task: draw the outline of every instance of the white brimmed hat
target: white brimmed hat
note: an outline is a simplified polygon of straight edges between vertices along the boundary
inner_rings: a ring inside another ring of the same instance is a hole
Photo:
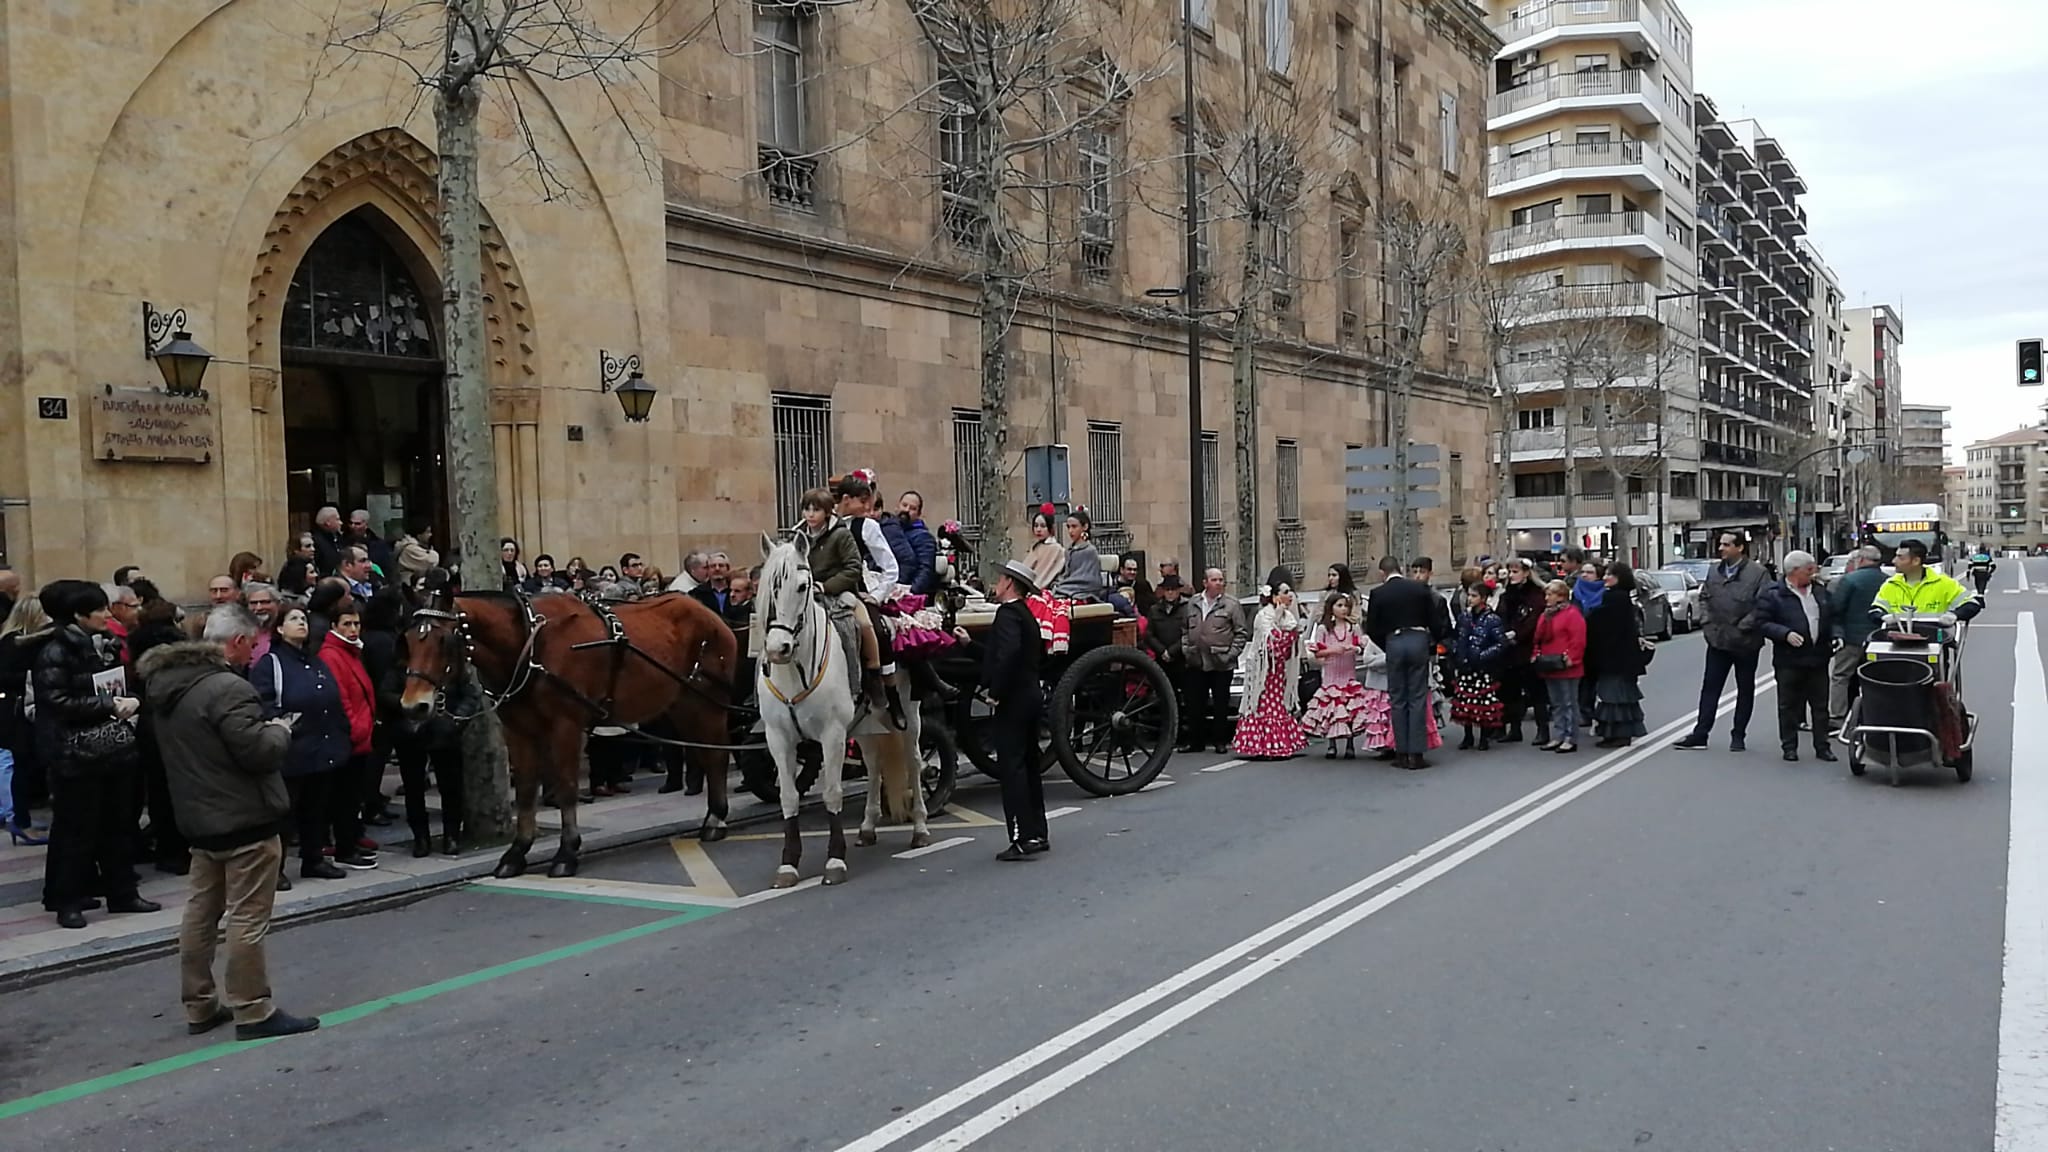
[[[1032,569],[1019,561],[1013,559],[1005,562],[1001,569],[1001,574],[1009,577],[1028,593],[1038,591],[1037,576]]]

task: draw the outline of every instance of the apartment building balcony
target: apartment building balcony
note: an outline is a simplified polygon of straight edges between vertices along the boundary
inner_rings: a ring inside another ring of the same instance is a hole
[[[1736,519],[1761,517],[1769,515],[1769,502],[1765,500],[1747,499],[1707,499],[1702,501],[1702,516],[1708,519]]]
[[[1625,51],[1662,56],[1666,47],[1656,27],[1646,19],[1639,0],[1553,0],[1524,5],[1507,19],[1494,22],[1492,28],[1505,44],[1497,58],[1505,59],[1562,42],[1580,40],[1615,40],[1621,43]]]
[[[1510,433],[1511,460],[1517,463],[1563,459],[1567,430],[1563,428],[1518,429]],[[1659,431],[1656,422],[1617,422],[1609,428],[1616,455],[1634,458],[1651,456],[1657,452]],[[1580,462],[1599,459],[1600,451],[1597,431],[1591,427],[1578,427],[1571,438],[1575,458]]]
[[[1653,228],[1649,219],[1642,211],[1579,215],[1562,215],[1496,230],[1489,235],[1489,262],[1497,264],[1548,256],[1567,251],[1616,250],[1639,259],[1663,259],[1666,254],[1661,226]]]
[[[1565,519],[1565,497],[1520,497],[1510,499],[1510,528],[1541,528],[1561,526]],[[1572,499],[1572,518],[1580,525],[1594,525],[1616,518],[1616,502],[1612,495],[1581,495]],[[1652,504],[1648,493],[1629,493],[1625,505],[1629,517],[1641,520],[1651,515]]]
[[[1612,110],[1639,125],[1664,124],[1668,115],[1654,82],[1646,82],[1645,72],[1633,70],[1599,70],[1558,75],[1501,92],[1490,98],[1487,131],[1503,131],[1569,110]]]
[[[1569,285],[1514,294],[1505,301],[1500,318],[1509,326],[1558,323],[1579,319],[1640,318],[1653,319],[1657,317],[1656,286],[1643,282],[1618,282],[1605,284]]]
[[[1602,144],[1555,145],[1541,148],[1491,164],[1489,172],[1489,195],[1498,196],[1524,192],[1567,181],[1597,179],[1617,181],[1640,191],[1665,191],[1664,165],[1660,151],[1652,144],[1631,140]]]
[[[1761,454],[1757,449],[1723,444],[1711,441],[1702,443],[1701,456],[1703,461],[1743,467],[1761,467]]]

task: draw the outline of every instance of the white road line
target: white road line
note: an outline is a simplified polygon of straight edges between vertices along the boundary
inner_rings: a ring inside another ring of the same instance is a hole
[[[973,837],[957,836],[922,847],[894,853],[892,858],[901,859],[914,859],[973,842]]]
[[[1176,781],[1172,779],[1161,777],[1140,788],[1140,792],[1149,792],[1172,786]]]
[[[1115,1026],[1300,929],[1327,916],[1383,884],[1456,848],[1461,843],[1628,757],[1650,755],[1693,727],[1696,717],[1688,714],[1650,733],[1644,747],[1613,752],[1536,789],[1399,860],[1318,901],[1047,1040],[841,1148],[837,1152],[879,1152]],[[1732,689],[1721,697],[1719,712],[1729,712],[1736,696]],[[1775,687],[1768,675],[1759,679],[1755,692],[1762,695]]]
[[[1082,808],[1075,806],[1067,806],[1052,810],[1046,813],[1046,818],[1049,820],[1080,812]]]
[[[1448,856],[1407,877],[1348,910],[1204,988],[1035,1083],[916,1148],[913,1152],[951,1152],[965,1147],[1097,1073],[1196,1016],[1455,869],[1666,748],[1662,741],[1641,749],[1539,805]]]
[[[2040,1152],[2048,1147],[2048,777],[2039,772],[2041,748],[2048,743],[2048,710],[2041,705],[2048,691],[2032,612],[2022,611],[2015,640],[2013,728],[2011,741],[2008,869],[1994,1148],[1999,1152]]]
[[[2020,585],[2015,591],[2027,591],[2029,587],[2029,579],[2024,561],[2023,560],[2013,565]]]
[[[1232,759],[1199,769],[1200,773],[1219,773],[1243,765],[1247,761],[1240,759]]]

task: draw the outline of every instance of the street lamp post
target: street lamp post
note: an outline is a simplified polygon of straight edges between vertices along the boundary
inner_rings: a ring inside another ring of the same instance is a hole
[[[1185,216],[1183,301],[1186,314],[1188,409],[1190,565],[1186,579],[1200,580],[1207,569],[1204,533],[1205,496],[1202,455],[1202,383],[1201,282],[1199,263],[1200,205],[1197,200],[1196,119],[1193,73],[1194,58],[1193,31],[1194,0],[1183,0],[1183,24],[1182,33],[1184,186]]]

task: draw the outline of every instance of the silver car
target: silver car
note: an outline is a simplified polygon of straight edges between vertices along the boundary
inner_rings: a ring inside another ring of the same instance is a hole
[[[1663,590],[1669,605],[1674,630],[1688,632],[1699,627],[1702,616],[1700,601],[1701,580],[1688,571],[1666,568],[1649,573]]]
[[[1672,639],[1674,629],[1674,617],[1673,608],[1667,594],[1667,587],[1658,577],[1671,578],[1669,573],[1638,572],[1636,576],[1637,588],[1636,598],[1641,612],[1641,636],[1664,640]]]

